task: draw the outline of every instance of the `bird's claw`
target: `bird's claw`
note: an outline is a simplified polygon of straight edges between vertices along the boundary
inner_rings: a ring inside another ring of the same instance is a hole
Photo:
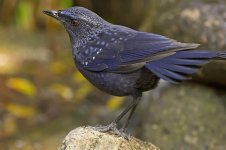
[[[108,132],[113,134],[124,138],[128,140],[129,139],[129,135],[125,133],[125,129],[122,129],[118,130],[117,128],[117,124],[114,122],[113,122],[110,124],[105,126],[101,125],[98,125],[94,127],[92,127],[93,129],[99,132]]]

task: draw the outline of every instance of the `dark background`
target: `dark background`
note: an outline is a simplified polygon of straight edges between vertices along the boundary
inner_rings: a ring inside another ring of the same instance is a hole
[[[71,55],[69,39],[62,26],[54,20],[42,14],[41,10],[52,9],[63,9],[73,6],[82,6],[94,11],[109,22],[124,25],[135,29],[164,35],[182,42],[201,43],[200,49],[219,50],[226,51],[226,0],[115,0],[0,0],[0,149],[7,150],[52,150],[57,148],[66,134],[75,127],[85,125],[108,124],[129,103],[129,98],[114,97],[100,91],[91,85],[75,68]],[[226,74],[226,61],[214,61],[206,66],[200,72],[195,75],[193,80],[179,85],[172,85],[162,81],[157,89],[146,93],[131,123],[130,133],[143,140],[151,142],[162,149],[185,149],[222,150],[226,148]]]

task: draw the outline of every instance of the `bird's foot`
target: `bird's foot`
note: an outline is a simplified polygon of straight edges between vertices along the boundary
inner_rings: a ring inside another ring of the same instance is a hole
[[[122,132],[126,133],[127,132],[127,128],[124,128],[124,127],[120,129],[120,132]]]
[[[117,128],[117,124],[114,122],[113,122],[110,124],[105,126],[101,125],[98,125],[94,127],[91,127],[95,130],[101,132],[108,132],[118,136],[122,137],[126,139],[129,139],[129,135],[127,134],[126,133],[124,129],[122,130],[120,129],[119,131]]]
[[[113,131],[118,130],[116,126],[116,123],[112,122],[111,124],[105,126],[101,125],[96,125],[98,126],[93,127],[96,131],[103,132]]]

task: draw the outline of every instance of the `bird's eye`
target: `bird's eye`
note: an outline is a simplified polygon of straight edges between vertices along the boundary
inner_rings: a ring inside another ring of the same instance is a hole
[[[79,24],[80,23],[76,20],[72,20],[71,23],[72,26],[78,26]]]

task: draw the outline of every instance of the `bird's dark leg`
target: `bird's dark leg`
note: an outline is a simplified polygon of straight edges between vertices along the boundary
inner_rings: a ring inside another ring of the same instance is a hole
[[[139,103],[142,96],[142,93],[139,93],[135,95],[134,94],[133,99],[134,105],[125,123],[122,128],[122,131],[126,131],[126,130],[131,119]]]
[[[130,103],[130,105],[126,107],[124,111],[112,122],[115,122],[117,125],[119,121],[127,114],[130,109],[132,109],[130,114],[126,122],[126,123],[129,122],[130,118],[131,120],[132,115],[136,108],[136,107],[140,100],[141,95],[140,92],[138,97],[138,94],[134,95],[133,98],[132,103]]]
[[[124,126],[122,127],[125,128],[128,126],[129,121],[131,118],[140,100],[142,93],[137,93],[135,94],[134,94],[132,103],[129,104],[131,105],[128,105],[122,113],[110,124],[106,126],[101,126],[95,127],[95,130],[102,132],[105,132],[110,131],[117,135],[119,135],[123,137],[127,137],[127,135],[123,132],[122,132],[117,129],[117,125],[122,118],[128,113],[130,109],[132,109],[128,118]]]

